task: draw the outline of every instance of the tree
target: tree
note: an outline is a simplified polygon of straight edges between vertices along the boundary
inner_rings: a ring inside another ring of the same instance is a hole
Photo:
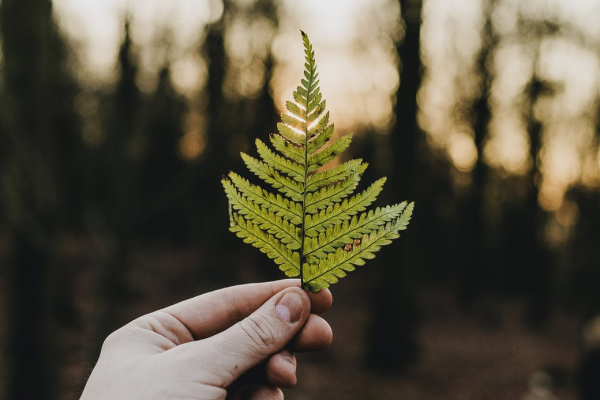
[[[254,123],[252,129],[254,135],[264,141],[268,139],[269,134],[276,129],[276,125],[279,120],[279,114],[270,90],[270,84],[275,63],[271,43],[268,43],[267,57],[263,60],[264,68],[263,82],[258,98],[253,102],[254,116]],[[257,14],[267,19],[272,25],[275,31],[278,27],[278,17],[277,4],[272,0],[261,0],[256,3],[253,15]]]
[[[275,30],[277,23],[277,8],[273,0],[260,0],[248,7],[225,0],[223,14],[220,20],[209,26],[207,36],[202,49],[208,64],[208,78],[204,94],[208,103],[205,115],[208,121],[206,128],[206,147],[200,158],[198,165],[199,174],[197,187],[203,192],[197,194],[200,204],[201,218],[197,223],[201,230],[201,247],[207,249],[203,258],[203,267],[211,271],[214,277],[230,284],[234,266],[239,264],[239,255],[231,254],[237,252],[212,252],[213,247],[235,249],[239,245],[227,228],[227,203],[222,195],[221,177],[240,166],[239,151],[259,137],[266,138],[275,127],[278,117],[269,87],[274,61],[269,44],[264,61],[263,85],[255,98],[247,98],[240,93],[227,97],[223,91],[227,80],[236,80],[239,67],[229,56],[225,44],[226,31],[234,19],[248,22],[264,17]],[[255,53],[251,57],[259,57]]]
[[[0,118],[4,124],[2,130],[3,157],[0,161],[1,181],[0,199],[3,218],[8,221],[8,229],[12,245],[9,269],[10,289],[8,328],[9,385],[7,392],[10,399],[54,398],[56,394],[55,373],[59,357],[55,347],[55,316],[57,304],[57,286],[61,273],[54,249],[58,228],[71,226],[76,223],[80,191],[78,169],[74,167],[79,155],[80,141],[78,121],[73,105],[77,87],[70,73],[67,51],[53,17],[51,0],[5,0],[0,3],[0,33],[2,41],[3,66]]]
[[[556,90],[556,85],[540,77],[538,73],[542,39],[560,32],[560,27],[551,21],[530,21],[524,18],[521,25],[525,35],[530,40],[532,59],[532,71],[530,79],[524,90],[525,97],[523,112],[529,138],[529,157],[531,167],[524,177],[526,193],[523,203],[515,209],[510,210],[506,219],[509,227],[505,233],[510,237],[510,247],[516,249],[518,260],[516,280],[526,293],[528,304],[527,319],[534,326],[538,326],[548,320],[552,307],[552,284],[554,276],[554,263],[544,243],[543,230],[548,215],[539,206],[540,186],[543,175],[540,158],[543,142],[544,121],[537,118],[534,109],[536,104],[541,98],[553,96]]]
[[[223,90],[228,62],[224,36],[227,18],[229,18],[230,2],[224,0],[224,11],[221,19],[208,27],[208,31],[203,50],[208,64],[208,78],[205,90],[205,94],[208,102],[205,115],[208,121],[206,128],[206,147],[198,163],[198,180],[196,184],[197,192],[195,196],[198,200],[200,213],[200,218],[196,223],[200,230],[200,247],[205,250],[202,269],[213,271],[214,277],[225,282],[231,278],[232,262],[226,258],[231,256],[230,252],[214,252],[211,248],[228,248],[233,239],[228,235],[226,219],[227,212],[225,199],[221,196],[222,190],[220,180],[232,166],[232,159],[227,149],[233,136],[232,125],[236,116],[230,103],[225,97]]]
[[[141,95],[135,81],[137,73],[137,60],[132,50],[133,45],[130,33],[130,21],[128,17],[124,24],[124,38],[118,54],[119,77],[115,91],[112,96],[106,123],[104,144],[99,149],[99,158],[96,200],[102,220],[100,231],[106,239],[104,244],[106,253],[103,267],[99,272],[98,281],[97,309],[95,319],[96,334],[92,346],[93,358],[98,355],[104,340],[116,327],[115,311],[126,296],[128,288],[124,279],[130,264],[129,257],[133,243],[134,225],[131,214],[137,202],[140,157],[135,150],[140,147],[140,112],[142,105]]]
[[[527,89],[529,99],[526,116],[528,133],[530,138],[530,158],[533,166],[527,174],[527,193],[523,207],[521,221],[523,225],[522,240],[528,247],[522,247],[523,253],[521,269],[524,275],[524,282],[529,298],[528,320],[536,326],[548,319],[551,308],[552,292],[552,280],[554,272],[553,264],[544,246],[542,234],[542,228],[546,216],[538,204],[541,175],[539,156],[542,145],[542,123],[536,119],[534,112],[534,105],[540,97],[552,89],[547,83],[540,79],[534,71]]]
[[[483,9],[485,20],[481,48],[477,60],[477,65],[481,83],[479,95],[473,100],[474,122],[474,140],[478,155],[472,174],[472,184],[465,200],[460,203],[463,207],[460,213],[462,221],[460,226],[463,230],[461,235],[464,239],[464,247],[469,249],[464,252],[466,257],[459,281],[459,300],[464,307],[470,307],[480,293],[490,288],[490,278],[491,270],[488,265],[492,263],[486,239],[488,235],[484,215],[486,199],[485,192],[490,175],[490,171],[484,160],[484,147],[491,115],[489,96],[492,77],[489,66],[498,38],[493,29],[491,20],[496,0],[486,0]]]
[[[165,60],[164,64],[159,73],[158,85],[148,105],[147,119],[144,124],[143,135],[143,157],[140,169],[140,186],[141,210],[136,213],[139,221],[137,234],[147,239],[171,242],[182,242],[190,231],[185,227],[188,216],[185,212],[185,203],[183,194],[190,191],[188,171],[187,165],[179,154],[179,144],[184,132],[183,124],[187,107],[184,98],[174,88],[171,81],[169,61]]]
[[[417,322],[416,299],[416,280],[415,271],[412,267],[411,236],[416,233],[413,229],[396,248],[398,253],[383,252],[381,262],[385,264],[388,272],[379,275],[374,291],[375,297],[372,309],[372,322],[367,363],[377,369],[393,370],[403,368],[416,358],[417,346],[415,334]],[[400,61],[399,69],[400,85],[397,93],[395,110],[396,124],[390,138],[390,146],[393,152],[388,186],[392,189],[393,198],[407,198],[416,201],[416,218],[422,205],[417,197],[415,187],[418,160],[417,156],[421,142],[422,133],[417,122],[417,95],[421,82],[420,34],[422,17],[421,13],[422,5],[421,0],[399,0],[405,29],[404,39],[396,46]]]

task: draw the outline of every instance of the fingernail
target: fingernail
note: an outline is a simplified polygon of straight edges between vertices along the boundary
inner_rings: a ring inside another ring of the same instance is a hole
[[[286,361],[293,366],[294,370],[296,370],[296,365],[294,362],[293,357],[290,352],[289,355],[286,351],[285,353],[281,353],[281,358],[282,358]]]
[[[277,312],[283,320],[289,323],[294,323],[298,321],[301,317],[303,312],[303,307],[302,302],[300,297],[297,293],[293,292],[288,292],[279,300],[275,307]]]

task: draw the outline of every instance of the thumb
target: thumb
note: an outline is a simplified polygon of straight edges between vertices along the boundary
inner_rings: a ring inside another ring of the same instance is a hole
[[[196,354],[208,362],[202,364],[210,367],[210,374],[216,380],[215,384],[224,387],[228,386],[248,370],[282,349],[298,332],[304,324],[309,316],[311,307],[310,300],[305,291],[299,288],[288,288],[278,293],[266,302],[252,314],[219,334],[195,343],[198,347]]]

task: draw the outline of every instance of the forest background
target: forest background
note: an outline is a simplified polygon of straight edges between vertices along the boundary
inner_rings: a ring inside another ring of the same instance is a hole
[[[577,398],[583,361],[600,342],[600,325],[592,319],[600,314],[600,155],[600,2],[589,0],[374,0],[368,1],[168,0],[0,0],[0,364],[0,399],[77,399],[106,335],[138,315],[222,286],[282,277],[271,262],[228,232],[227,202],[219,181],[230,169],[241,171],[239,151],[253,152],[254,138],[268,138],[302,74],[303,58],[299,29],[307,31],[315,48],[323,91],[339,136],[353,131],[357,135],[347,157],[361,157],[370,163],[364,182],[388,176],[380,204],[409,199],[417,204],[410,228],[399,241],[333,289],[336,304],[327,315],[336,336],[332,348],[322,354],[301,356],[299,388],[286,391],[286,398],[481,399]]]

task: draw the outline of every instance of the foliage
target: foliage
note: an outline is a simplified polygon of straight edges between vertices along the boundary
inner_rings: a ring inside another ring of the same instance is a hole
[[[399,236],[399,232],[406,229],[412,214],[414,204],[406,202],[365,211],[376,199],[386,179],[379,179],[362,192],[352,195],[368,165],[359,159],[350,160],[332,168],[323,168],[331,161],[347,149],[353,139],[351,134],[332,140],[334,125],[329,123],[329,112],[325,112],[326,103],[321,94],[312,46],[306,34],[302,32],[306,58],[304,78],[293,94],[294,101],[285,103],[288,112],[281,115],[282,121],[278,125],[278,134],[271,134],[270,142],[281,155],[273,151],[259,139],[255,141],[260,160],[243,153],[241,155],[248,169],[280,193],[272,193],[232,172],[222,181],[230,206],[230,231],[266,254],[290,277],[300,276],[303,288],[316,292],[334,283],[368,259],[372,259],[380,248]]]

